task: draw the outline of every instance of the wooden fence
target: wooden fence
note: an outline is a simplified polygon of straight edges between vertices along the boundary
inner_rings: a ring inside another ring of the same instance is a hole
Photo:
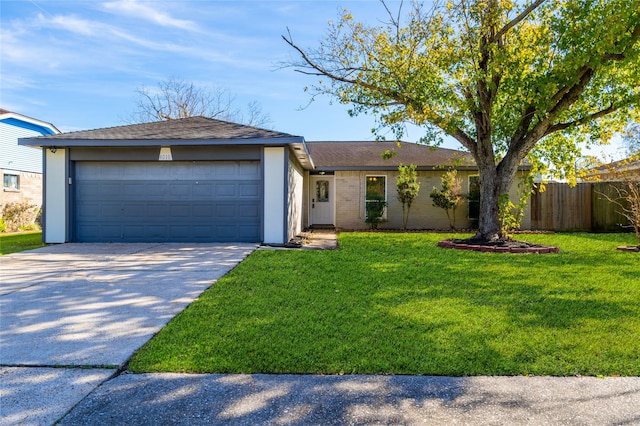
[[[596,183],[581,183],[573,187],[563,183],[550,183],[545,185],[545,192],[540,192],[537,188],[531,198],[531,221],[533,229],[542,230],[583,232],[617,232],[629,230],[620,226],[628,224],[628,220],[620,213],[621,207],[607,199],[607,195],[611,199],[624,203],[624,201],[620,200],[614,186],[620,186],[620,183],[610,182],[598,182]]]

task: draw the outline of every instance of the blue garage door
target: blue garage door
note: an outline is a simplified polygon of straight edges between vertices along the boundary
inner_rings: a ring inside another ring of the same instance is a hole
[[[257,242],[261,240],[261,176],[260,163],[256,161],[135,162],[87,162],[76,162],[75,171],[74,224],[75,240],[81,242]]]

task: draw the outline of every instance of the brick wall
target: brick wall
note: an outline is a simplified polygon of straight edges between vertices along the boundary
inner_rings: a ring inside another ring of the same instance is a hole
[[[42,203],[43,179],[42,174],[38,173],[13,171],[0,169],[0,173],[4,180],[4,174],[19,175],[19,190],[9,190],[4,188],[0,194],[0,210],[6,203],[23,202],[25,201],[41,207]]]
[[[366,229],[367,225],[364,219],[364,205],[366,176],[386,176],[387,184],[387,199],[388,203],[386,221],[380,224],[379,228],[402,229],[402,204],[397,200],[396,181],[399,173],[395,171],[337,171],[335,175],[336,193],[336,227],[342,229]],[[429,195],[434,187],[440,188],[440,178],[445,171],[422,171],[417,173],[421,188],[418,196],[413,202],[408,221],[408,229],[439,229],[446,230],[450,229],[449,221],[444,210],[434,206]],[[470,226],[467,216],[467,203],[465,199],[457,209],[455,224],[457,229],[464,229]],[[465,195],[468,191],[469,175],[477,175],[477,172],[459,171],[457,176],[462,179],[462,189]],[[530,229],[530,209],[528,205],[525,213],[525,217],[522,224],[522,229]],[[517,188],[515,184],[510,194],[512,199],[517,203]]]

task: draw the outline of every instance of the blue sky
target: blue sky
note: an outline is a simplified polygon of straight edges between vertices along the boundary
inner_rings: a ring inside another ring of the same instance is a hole
[[[122,125],[135,109],[135,89],[140,86],[154,87],[159,82],[175,76],[203,87],[220,87],[235,95],[237,107],[256,100],[272,120],[270,127],[283,132],[303,136],[308,140],[371,140],[374,120],[368,116],[349,118],[346,107],[323,97],[307,106],[310,98],[303,88],[314,82],[313,78],[277,66],[281,62],[296,58],[295,53],[281,38],[289,28],[297,43],[306,47],[316,46],[328,28],[327,22],[337,17],[340,10],[348,8],[357,20],[374,23],[386,14],[382,5],[375,1],[152,1],[125,0],[97,1],[56,1],[52,0],[14,1],[1,0],[0,5],[0,107],[52,123],[63,132]],[[413,128],[404,140],[416,141],[423,135]],[[454,140],[446,140],[444,147],[461,148]]]

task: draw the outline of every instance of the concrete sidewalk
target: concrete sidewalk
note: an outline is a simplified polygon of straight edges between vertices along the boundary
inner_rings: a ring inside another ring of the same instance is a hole
[[[176,374],[122,374],[98,388],[61,421],[61,425],[234,425],[355,425],[386,424],[415,425],[620,425],[640,424],[640,378],[600,378],[580,377],[561,378],[539,377],[463,377],[459,378],[418,376],[320,376],[298,375],[198,375]]]

